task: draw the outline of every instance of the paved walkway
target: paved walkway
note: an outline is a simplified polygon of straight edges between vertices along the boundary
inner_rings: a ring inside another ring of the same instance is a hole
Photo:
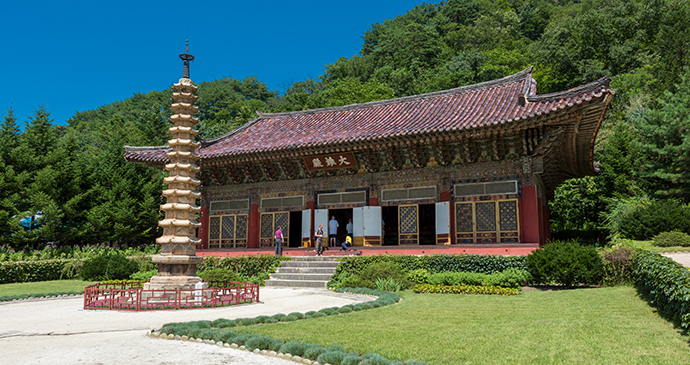
[[[204,344],[157,339],[146,336],[148,330],[160,328],[164,323],[225,318],[231,319],[281,313],[302,312],[369,301],[371,297],[331,292],[325,289],[271,288],[261,287],[259,303],[213,309],[166,311],[128,312],[83,310],[83,297],[0,303],[0,364],[163,364],[167,365],[184,364],[247,364],[252,365],[291,364],[295,362],[259,355],[239,350]]]
[[[664,256],[672,258],[675,261],[680,263],[684,266],[686,267],[690,267],[690,253],[685,252],[683,253],[675,253],[661,254]]]

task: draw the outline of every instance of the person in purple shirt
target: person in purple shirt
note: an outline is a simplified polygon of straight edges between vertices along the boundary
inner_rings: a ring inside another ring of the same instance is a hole
[[[276,231],[275,232],[275,255],[280,256],[282,256],[282,249],[283,233],[280,226],[278,226]]]

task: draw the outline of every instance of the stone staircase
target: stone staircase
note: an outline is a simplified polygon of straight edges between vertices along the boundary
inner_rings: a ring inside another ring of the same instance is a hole
[[[338,257],[294,256],[291,261],[281,261],[282,266],[277,268],[275,273],[271,274],[271,278],[265,281],[265,286],[284,287],[311,287],[326,288],[331,276],[335,271],[338,265]]]

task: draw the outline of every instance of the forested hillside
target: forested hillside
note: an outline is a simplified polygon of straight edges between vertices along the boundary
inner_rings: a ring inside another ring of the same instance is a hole
[[[613,0],[569,1],[525,0],[451,0],[438,3],[420,4],[403,15],[384,20],[363,31],[361,52],[326,65],[321,76],[296,82],[281,93],[270,90],[257,76],[239,80],[228,77],[199,83],[199,115],[202,139],[222,135],[256,117],[256,111],[277,112],[320,108],[404,96],[457,87],[503,77],[533,66],[540,94],[571,88],[610,75],[616,95],[599,137],[595,159],[599,163],[600,175],[567,181],[557,192],[550,205],[554,236],[576,236],[599,241],[612,234],[642,239],[655,232],[641,233],[640,223],[630,223],[630,217],[643,216],[655,211],[673,215],[674,229],[690,232],[690,86],[690,4],[684,0]],[[47,242],[65,245],[101,243],[127,245],[152,242],[156,235],[163,173],[144,166],[126,163],[122,157],[123,145],[163,145],[168,138],[167,132],[171,89],[142,94],[73,115],[66,126],[54,125],[47,106],[38,106],[22,132],[11,108],[5,113],[0,132],[0,230],[4,242],[16,247],[42,248]]]

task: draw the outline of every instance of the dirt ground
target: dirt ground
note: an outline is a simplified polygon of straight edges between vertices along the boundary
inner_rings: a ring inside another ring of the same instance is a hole
[[[325,289],[261,288],[260,295],[261,303],[249,304],[215,309],[137,312],[83,310],[83,297],[7,302],[0,304],[0,364],[159,364],[163,365],[188,364],[296,364],[290,361],[207,344],[158,339],[147,336],[148,330],[160,328],[164,323],[227,318],[253,317],[281,313],[302,312],[369,301],[374,298],[365,296],[335,293]]]

